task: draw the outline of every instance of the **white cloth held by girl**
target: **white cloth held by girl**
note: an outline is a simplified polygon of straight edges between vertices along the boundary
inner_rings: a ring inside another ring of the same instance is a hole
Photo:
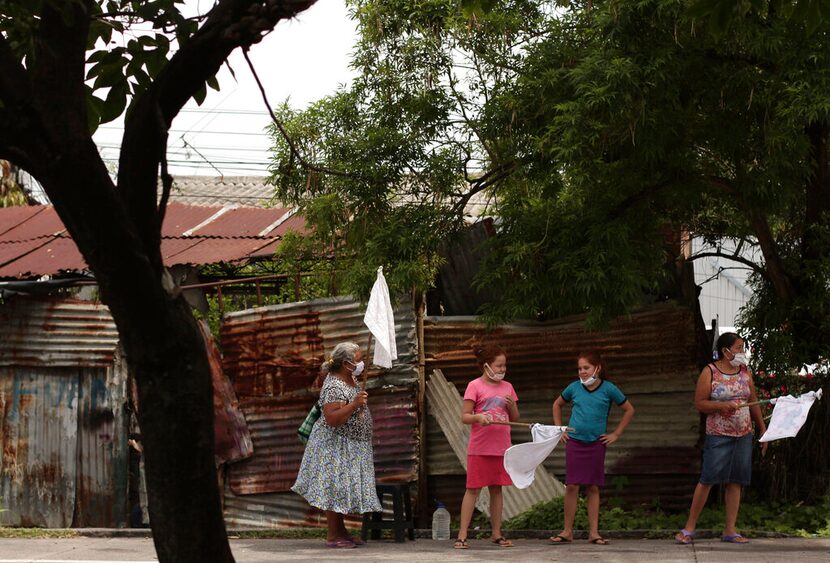
[[[504,458],[504,468],[510,476],[515,486],[520,489],[527,488],[533,483],[537,466],[543,462],[558,444],[567,427],[535,424],[530,427],[533,441],[512,446],[505,451]]]

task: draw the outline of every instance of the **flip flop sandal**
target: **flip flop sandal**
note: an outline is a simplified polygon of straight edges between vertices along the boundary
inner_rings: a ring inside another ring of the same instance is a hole
[[[691,543],[694,539],[696,534],[695,531],[690,531],[683,529],[676,534],[675,539],[675,543],[683,545],[687,545]]]
[[[749,540],[740,534],[731,534],[729,535],[724,535],[720,538],[722,542],[738,544],[742,545],[749,543]]]
[[[550,543],[554,544],[555,545],[572,543],[573,540],[564,536],[562,534],[549,538]]]
[[[352,542],[355,546],[361,546],[366,544],[367,543],[360,538],[355,536],[349,536],[348,540]]]
[[[500,536],[502,537],[491,539],[491,542],[498,545],[498,546],[507,548],[512,547],[513,547],[513,545],[512,541],[505,538],[506,537]]]
[[[589,543],[597,545],[607,545],[610,543],[602,537],[601,536],[589,540]]]
[[[340,539],[334,541],[326,542],[325,545],[327,548],[344,549],[349,549],[357,547],[352,541],[344,539]]]
[[[469,549],[469,547],[467,539],[460,539],[460,538],[455,541],[454,545],[454,549]]]

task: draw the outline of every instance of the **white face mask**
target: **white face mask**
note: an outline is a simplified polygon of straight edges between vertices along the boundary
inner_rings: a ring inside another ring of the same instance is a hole
[[[489,378],[495,381],[500,381],[504,379],[506,372],[498,374],[493,371],[487,363],[484,364]]]
[[[597,380],[597,375],[598,371],[596,369],[595,371],[592,375],[585,379],[580,378],[581,383],[585,386],[588,387],[594,384]]]
[[[361,361],[353,365],[355,366],[353,372],[352,370],[352,375],[356,377],[360,375],[363,372],[365,365],[364,361]]]
[[[745,365],[747,365],[748,361],[745,353],[738,353],[733,355],[735,356],[728,362],[734,367],[739,367]]]

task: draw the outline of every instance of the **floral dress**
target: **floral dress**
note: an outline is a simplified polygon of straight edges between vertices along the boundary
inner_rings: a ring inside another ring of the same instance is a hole
[[[376,492],[372,442],[372,419],[368,407],[364,406],[354,412],[344,424],[335,428],[326,423],[324,414],[317,420],[309,437],[297,478],[292,490],[304,497],[311,506],[323,510],[346,514],[382,511]],[[325,380],[321,389],[319,403],[321,407],[331,402],[351,403],[359,391],[358,387],[349,385],[333,375],[329,375]]]

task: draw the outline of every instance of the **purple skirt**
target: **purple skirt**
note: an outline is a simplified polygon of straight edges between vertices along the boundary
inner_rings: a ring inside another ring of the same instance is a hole
[[[567,441],[565,450],[566,454],[566,484],[591,485],[603,486],[605,482],[604,466],[606,446],[598,440],[594,442],[584,442],[571,438]]]

